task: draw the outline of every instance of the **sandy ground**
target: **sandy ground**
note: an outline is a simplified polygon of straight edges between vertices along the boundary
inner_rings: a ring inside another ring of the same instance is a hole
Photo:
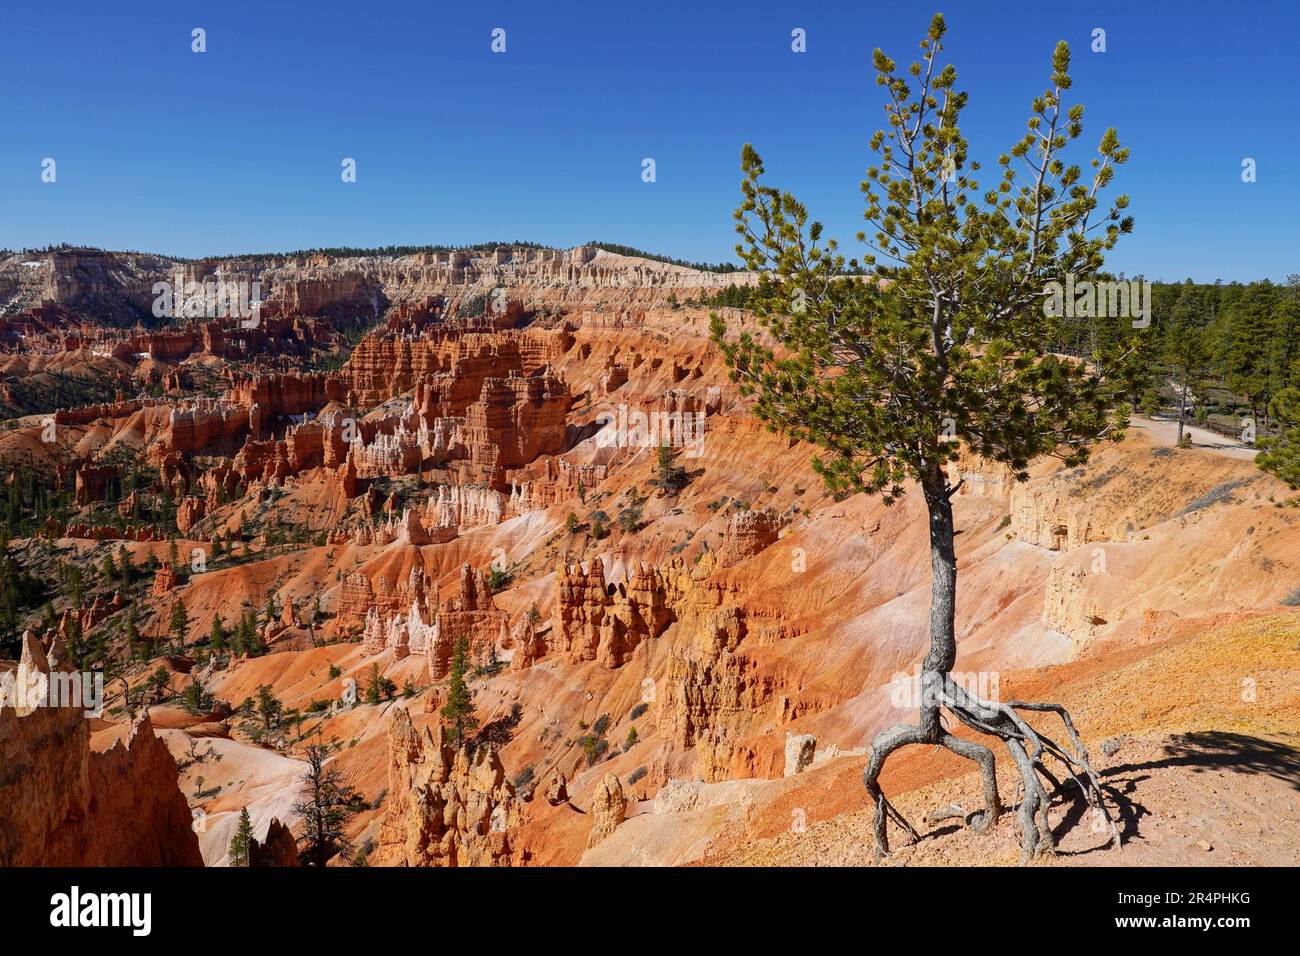
[[[1035,865],[1126,866],[1204,865],[1241,866],[1294,866],[1297,862],[1296,841],[1300,820],[1300,737],[1267,739],[1235,734],[1206,733],[1122,740],[1111,756],[1098,755],[1097,767],[1111,806],[1116,811],[1123,845],[1115,852],[1104,823],[1070,794],[1056,797],[1051,808],[1057,854],[1038,860]],[[1004,814],[992,830],[978,835],[956,820],[926,823],[930,812],[956,803],[968,812],[979,807],[978,779],[969,775],[903,795],[894,802],[922,834],[916,845],[906,845],[901,831],[891,827],[891,852],[882,865],[1016,865],[1020,859],[1019,823],[1014,813]],[[864,809],[749,845],[737,853],[702,861],[708,864],[814,866],[877,865],[872,848],[872,812]],[[1004,778],[1001,790],[1006,801],[1011,782]]]
[[[1188,425],[1184,433],[1189,433],[1194,446],[1225,457],[1247,460],[1253,460],[1259,451],[1252,446],[1246,445],[1239,441],[1193,425]],[[1144,416],[1133,416],[1129,426],[1131,430],[1147,432],[1159,444],[1166,444],[1172,447],[1176,442],[1178,426],[1177,421],[1160,418],[1151,418]]]

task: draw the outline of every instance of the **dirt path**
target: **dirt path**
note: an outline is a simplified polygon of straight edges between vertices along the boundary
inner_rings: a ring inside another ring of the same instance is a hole
[[[1258,450],[1242,443],[1236,439],[1227,437],[1193,425],[1185,427],[1185,433],[1190,434],[1193,446],[1226,457],[1248,460],[1253,460]],[[1134,431],[1142,432],[1151,437],[1155,444],[1173,446],[1177,439],[1178,422],[1173,420],[1134,415],[1131,420],[1129,428]]]

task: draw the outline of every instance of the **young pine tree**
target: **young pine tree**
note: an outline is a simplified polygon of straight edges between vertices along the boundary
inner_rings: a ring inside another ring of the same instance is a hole
[[[940,712],[1006,745],[1025,789],[1020,814],[1024,860],[1052,849],[1049,801],[1040,772],[1051,759],[1068,769],[1107,821],[1098,780],[1064,710],[1052,704],[1009,704],[977,698],[954,681],[957,566],[952,498],[960,486],[947,467],[964,452],[1005,464],[1018,480],[1026,479],[1031,461],[1052,454],[1075,466],[1085,461],[1093,443],[1118,436],[1127,418],[1115,388],[1084,363],[1054,355],[1044,301],[1050,283],[1094,277],[1120,235],[1131,230],[1122,195],[1096,220],[1101,192],[1127,157],[1113,129],[1103,135],[1088,175],[1062,155],[1082,131],[1082,105],[1066,106],[1070,53],[1063,42],[1054,50],[1049,88],[1033,100],[1027,134],[998,160],[1002,172],[994,189],[981,189],[958,120],[967,98],[951,65],[939,65],[945,22],[935,15],[918,62],[903,72],[879,49],[873,54],[878,83],[887,95],[888,126],[870,139],[878,158],[864,181],[865,217],[875,227],[862,260],[847,260],[792,194],[763,184],[763,162],[751,145],[743,148],[743,200],[736,214],[740,256],[762,278],[751,303],[769,338],[743,330],[732,340],[721,316],[713,316],[714,336],[743,392],[757,396],[756,413],[775,428],[821,447],[814,466],[836,493],[877,492],[890,504],[915,487],[927,509],[932,577],[929,650],[922,663],[918,723],[893,725],[876,736],[863,781],[874,805],[876,854],[888,853],[887,824],[893,820],[915,840],[918,834],[885,797],[878,780],[888,756],[905,745],[940,746],[978,764],[986,806],[973,820],[981,832],[1001,814],[992,748],[949,732]],[[1061,747],[1029,726],[1024,713],[1045,711],[1064,718],[1070,745]]]
[[[447,699],[440,713],[447,723],[451,741],[457,747],[463,746],[469,735],[477,728],[478,722],[474,712],[472,693],[465,679],[469,664],[469,646],[466,637],[461,637],[455,643],[450,668]]]
[[[283,704],[274,695],[269,685],[260,685],[257,689],[258,697],[256,707],[258,715],[261,719],[266,730],[270,729],[278,724],[283,712]]]
[[[128,660],[134,660],[140,647],[140,637],[137,618],[137,611],[134,603],[127,608],[122,630],[123,638],[127,648]]]
[[[173,640],[177,647],[183,649],[188,635],[189,619],[183,600],[178,599],[172,606],[169,623],[169,629]]]
[[[1178,405],[1178,425],[1176,445],[1181,446],[1194,398],[1194,390],[1203,383],[1211,358],[1207,340],[1208,335],[1199,311],[1199,300],[1189,289],[1181,295],[1171,313],[1165,339],[1165,361],[1176,382]]]
[[[209,645],[212,651],[217,652],[225,651],[227,644],[227,632],[221,614],[216,614],[212,622],[209,637]]]
[[[228,850],[230,867],[246,867],[250,865],[249,857],[253,836],[250,818],[246,806],[241,812],[237,828],[230,842]]]

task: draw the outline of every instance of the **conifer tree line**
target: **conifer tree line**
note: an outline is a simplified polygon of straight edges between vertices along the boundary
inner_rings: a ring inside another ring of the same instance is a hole
[[[1097,361],[1119,385],[1134,411],[1178,410],[1184,383],[1190,392],[1188,414],[1212,413],[1253,418],[1260,433],[1280,425],[1273,401],[1283,390],[1300,386],[1300,274],[1291,274],[1282,285],[1268,281],[1199,283],[1152,283],[1150,327],[1136,327],[1130,317],[1078,317],[1057,319],[1054,329],[1056,351]]]

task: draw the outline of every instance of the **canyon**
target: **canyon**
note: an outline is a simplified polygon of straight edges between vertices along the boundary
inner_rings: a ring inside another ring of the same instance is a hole
[[[862,771],[875,732],[916,712],[906,690],[928,646],[929,561],[924,504],[912,488],[897,502],[829,492],[812,466],[814,448],[767,430],[709,338],[710,312],[747,324],[746,310],[710,304],[725,288],[756,283],[750,272],[712,273],[587,247],[502,247],[339,258],[321,254],[179,263],[159,256],[74,249],[0,260],[2,376],[15,395],[0,442],[0,462],[17,485],[39,474],[63,497],[7,545],[26,575],[60,584],[25,611],[9,672],[47,671],[76,647],[101,647],[113,674],[103,715],[0,706],[0,861],[8,865],[225,865],[241,810],[251,816],[257,865],[296,865],[304,825],[294,809],[311,745],[359,796],[345,826],[350,852],[329,862],[400,866],[674,865],[871,863]],[[1201,445],[1170,447],[1158,422],[1136,415],[1125,436],[1076,469],[1045,458],[1024,479],[968,454],[956,470],[958,672],[996,683],[1005,699],[1065,699],[1117,802],[1142,803],[1150,817],[1126,824],[1127,848],[1110,851],[1069,823],[1056,864],[1195,863],[1203,837],[1236,863],[1296,862],[1296,828],[1233,843],[1226,813],[1193,824],[1177,814],[1200,770],[1261,800],[1284,800],[1300,736],[1299,618],[1292,596],[1300,581],[1300,514],[1291,491],[1244,456]],[[257,325],[218,319],[149,326],[154,282],[201,279],[219,270],[263,289]],[[971,803],[979,785],[968,763],[904,752],[885,780],[915,821],[940,804]],[[1015,825],[1004,820],[988,838],[931,825],[906,862],[1014,863]],[[90,401],[35,407],[52,368],[111,382]],[[461,678],[473,699],[477,736],[453,743],[445,711]],[[238,649],[216,641],[248,619],[254,636]],[[648,426],[690,415],[699,425],[676,435]],[[262,690],[281,705],[280,717],[259,715]]]

